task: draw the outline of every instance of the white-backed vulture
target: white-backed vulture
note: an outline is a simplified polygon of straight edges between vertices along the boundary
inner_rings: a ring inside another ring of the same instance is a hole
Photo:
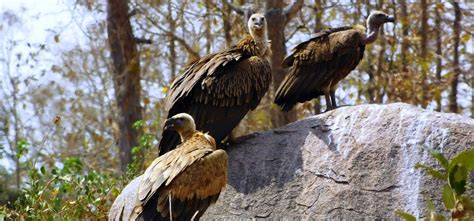
[[[196,131],[193,118],[189,114],[182,113],[169,118],[165,124],[165,129],[177,131],[180,136],[182,143],[175,149],[155,159],[147,169],[140,179],[136,196],[136,202],[132,212],[124,212],[127,206],[124,200],[119,196],[112,206],[109,215],[109,220],[170,220],[171,213],[174,220],[198,220],[212,203],[216,201],[221,191],[227,183],[227,165],[228,157],[224,150],[216,150],[215,140],[209,135]]]
[[[380,27],[387,22],[394,22],[394,18],[383,12],[376,11],[371,13],[367,20],[367,34],[359,29],[351,27],[343,27],[325,30],[317,33],[313,38],[301,43],[294,48],[289,56],[284,59],[283,63],[283,67],[290,67],[289,72],[278,88],[274,102],[280,106],[285,111],[291,110],[296,103],[308,101],[321,95],[325,96],[326,103],[328,110],[336,108],[335,92],[337,87],[338,82],[345,78],[359,63],[363,57],[365,45],[374,42],[377,38]]]
[[[271,82],[271,68],[268,59],[271,53],[266,28],[266,22],[263,14],[253,14],[248,21],[248,25],[250,34],[241,39],[238,44],[217,53],[208,55],[188,64],[183,74],[176,78],[170,88],[167,98],[166,108],[168,112],[168,117],[178,113],[185,112],[189,114],[194,118],[198,130],[209,133],[219,143],[231,133],[248,111],[255,109],[268,89]],[[179,138],[176,133],[169,131],[164,131],[159,145],[161,154],[171,150],[179,143]]]

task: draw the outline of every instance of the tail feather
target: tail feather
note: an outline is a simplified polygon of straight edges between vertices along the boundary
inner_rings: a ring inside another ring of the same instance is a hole
[[[283,111],[290,111],[297,102],[297,99],[295,99],[298,95],[294,93],[296,93],[295,88],[291,87],[295,84],[296,79],[294,75],[294,69],[292,68],[291,67],[290,71],[279,87],[276,93],[274,103],[278,105],[282,108]]]

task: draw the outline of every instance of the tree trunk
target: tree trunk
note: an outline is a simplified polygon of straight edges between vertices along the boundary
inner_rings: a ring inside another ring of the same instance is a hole
[[[436,111],[440,112],[442,110],[441,95],[441,80],[442,64],[441,55],[442,57],[442,53],[441,24],[441,18],[437,5],[442,3],[438,0],[437,4],[434,10],[435,14],[435,27],[436,49],[436,56],[435,60],[436,64],[436,82],[435,95],[434,95],[436,103]]]
[[[429,69],[429,67],[427,64],[428,60],[427,59],[427,54],[428,32],[428,27],[427,20],[428,22],[427,7],[427,0],[421,0],[420,2],[421,14],[421,36],[420,49],[421,47],[420,53],[421,63],[422,61],[421,70],[421,77],[422,75],[421,83],[422,85],[421,90],[420,103],[423,108],[424,108],[428,105],[427,88],[426,82],[427,80],[427,73]]]
[[[408,62],[407,64],[407,59],[406,57],[409,45],[408,38],[408,27],[409,29],[408,20],[408,13],[407,9],[406,0],[399,0],[401,13],[400,12],[400,16],[402,31],[402,38],[401,53],[400,51],[401,57],[402,67],[402,71],[406,72],[407,70]]]
[[[231,46],[232,46],[232,40],[231,29],[232,29],[230,21],[231,8],[226,4],[223,4],[222,17],[223,22],[224,36],[227,48]]]
[[[458,113],[457,95],[458,81],[459,76],[461,71],[459,64],[459,51],[458,49],[460,42],[461,26],[460,28],[461,16],[461,11],[458,3],[454,1],[450,3],[453,5],[455,15],[455,19],[453,23],[454,48],[453,49],[453,75],[450,82],[450,87],[451,85],[449,96],[449,110],[454,113]]]
[[[273,95],[284,78],[287,72],[284,68],[280,66],[286,54],[285,36],[284,33],[285,27],[288,21],[292,19],[298,10],[299,11],[303,5],[303,1],[299,0],[295,1],[291,7],[284,9],[284,0],[266,0],[266,11],[265,16],[267,19],[269,38],[271,41],[271,46],[272,52],[271,63],[273,78]],[[274,127],[278,127],[294,121],[296,120],[296,110],[294,109],[285,113],[279,110],[273,109],[274,113],[272,115],[272,122]]]
[[[315,22],[314,33],[316,33],[322,30],[323,28],[322,20],[323,18],[324,9],[322,6],[322,0],[315,0],[315,5],[314,9],[315,17]],[[313,104],[314,114],[320,114],[321,112],[321,102],[320,97],[314,99]]]
[[[135,122],[142,119],[142,109],[140,105],[141,96],[140,77],[140,66],[136,43],[133,34],[129,18],[128,0],[108,0],[107,8],[108,12],[107,21],[108,42],[110,46],[111,54],[113,65],[113,77],[116,101],[118,109],[118,114],[117,119],[120,131],[118,142],[120,152],[121,168],[123,172],[127,170],[127,166],[132,160],[131,149],[138,144],[138,139],[142,129],[135,129],[131,127]]]
[[[206,50],[206,54],[210,54],[211,52],[211,45],[213,37],[212,35],[212,31],[211,18],[212,20],[213,16],[211,16],[211,6],[212,8],[211,4],[212,4],[210,0],[205,0],[204,3],[206,9],[205,13],[207,14],[204,17],[204,24],[206,32],[205,34],[206,38],[206,44],[205,46]]]
[[[171,36],[169,36],[169,46],[170,54],[169,58],[171,74],[170,77],[170,82],[171,82],[176,78],[177,70],[177,60],[176,62],[177,57],[176,48],[176,44],[175,39]],[[173,19],[172,10],[172,6],[171,8],[172,2],[168,0],[168,11],[167,18],[169,26],[169,31],[172,33],[176,33],[176,22],[174,17]]]

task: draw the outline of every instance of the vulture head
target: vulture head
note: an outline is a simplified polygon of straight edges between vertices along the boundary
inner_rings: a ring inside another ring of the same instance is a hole
[[[367,19],[367,31],[366,44],[371,43],[375,41],[377,37],[379,28],[385,23],[390,22],[395,22],[394,16],[390,16],[384,12],[380,11],[375,11],[371,13]]]
[[[184,141],[195,133],[196,129],[195,123],[193,117],[186,113],[179,113],[181,114],[177,114],[170,118],[165,121],[165,124],[164,129],[167,130],[173,130],[179,133],[181,137],[181,140]]]
[[[248,26],[250,35],[251,35],[259,49],[258,55],[262,55],[266,54],[269,42],[267,38],[267,25],[266,20],[264,15],[259,13],[256,13],[251,15],[248,21]]]
[[[257,14],[252,14],[248,21],[248,26],[250,34],[255,38],[260,38],[265,37],[266,39],[266,34],[267,24],[264,15],[259,13],[255,13]]]

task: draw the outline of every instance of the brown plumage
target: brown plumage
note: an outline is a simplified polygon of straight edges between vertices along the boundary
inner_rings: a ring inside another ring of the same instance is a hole
[[[215,54],[211,54],[192,62],[185,67],[185,72],[172,83],[167,99],[166,107],[168,111],[168,116],[183,112],[190,114],[194,118],[198,130],[207,132],[219,142],[226,138],[238,124],[248,111],[255,109],[268,89],[271,81],[271,71],[269,62],[270,48],[266,34],[266,23],[262,14],[254,14],[249,20],[249,26],[250,34],[241,39],[238,44]],[[160,155],[171,150],[179,143],[179,138],[176,133],[169,131],[164,131],[160,145]]]
[[[170,220],[169,201],[171,195],[171,205],[173,220],[191,220],[193,217],[196,221],[201,217],[209,206],[216,201],[222,189],[226,185],[227,179],[227,156],[224,150],[216,150],[216,144],[213,138],[206,134],[196,131],[194,122],[191,116],[187,114],[178,114],[167,120],[165,125],[166,129],[175,130],[181,135],[182,143],[177,148],[155,159],[142,176],[138,189],[136,204],[130,217],[123,217],[123,212],[125,205],[113,205],[109,215],[109,220]]]
[[[337,87],[338,82],[345,78],[359,63],[363,56],[366,44],[371,43],[376,40],[378,32],[380,26],[387,22],[394,22],[394,19],[383,12],[377,11],[371,14],[367,20],[368,31],[365,34],[362,30],[351,27],[343,27],[321,31],[312,38],[296,46],[288,57],[283,60],[283,67],[290,67],[289,72],[279,87],[276,94],[275,103],[282,107],[284,111],[290,110],[296,103],[308,101],[321,95],[325,95],[328,110],[336,108],[335,92]]]

